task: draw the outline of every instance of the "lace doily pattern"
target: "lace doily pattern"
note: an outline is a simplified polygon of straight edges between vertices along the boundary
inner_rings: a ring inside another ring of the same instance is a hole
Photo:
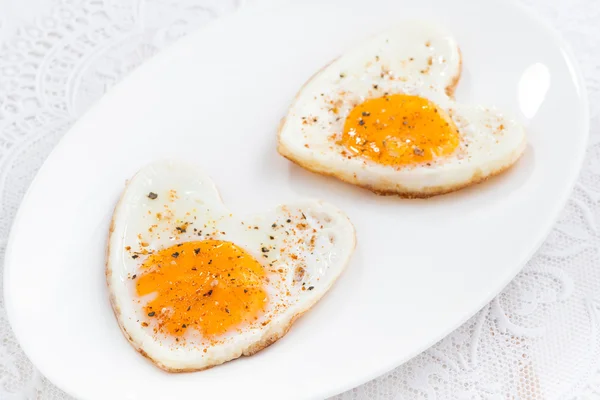
[[[379,399],[383,400],[422,399],[600,399],[600,116],[600,3],[593,0],[518,0],[527,7],[532,8],[560,30],[573,47],[587,81],[592,113],[591,138],[584,167],[573,194],[554,229],[540,250],[510,285],[488,305],[452,334],[404,365],[373,381],[335,397],[339,400]],[[0,4],[0,257],[4,255],[8,233],[19,203],[34,175],[55,144],[79,116],[110,87],[145,60],[176,39],[241,5],[241,0],[42,0],[3,0]],[[9,327],[2,298],[0,296],[0,399],[71,399],[38,373],[22,352]]]

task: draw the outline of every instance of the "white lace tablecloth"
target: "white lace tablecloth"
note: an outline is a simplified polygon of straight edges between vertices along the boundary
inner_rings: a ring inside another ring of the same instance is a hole
[[[424,353],[386,375],[336,397],[341,400],[360,399],[600,399],[600,119],[597,111],[600,105],[600,0],[519,0],[533,8],[558,29],[572,45],[586,78],[591,102],[592,130],[586,162],[573,194],[554,229],[543,246],[513,282],[487,306],[456,331]],[[58,140],[80,115],[110,87],[146,59],[179,37],[242,5],[234,0],[0,0],[0,257],[3,257],[10,226],[20,201],[35,173]],[[65,399],[70,398],[39,374],[20,349],[8,324],[2,298],[0,302],[0,399]]]

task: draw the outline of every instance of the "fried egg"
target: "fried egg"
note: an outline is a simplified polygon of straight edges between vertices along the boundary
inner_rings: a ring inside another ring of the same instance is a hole
[[[360,44],[329,64],[310,79],[299,92],[281,123],[278,134],[278,152],[303,167],[318,173],[330,175],[381,194],[395,194],[405,197],[427,197],[453,191],[484,180],[505,170],[515,163],[526,147],[525,130],[519,123],[493,108],[458,104],[452,96],[460,77],[462,64],[459,47],[451,35],[438,27],[419,22],[407,22]]]
[[[323,202],[308,200],[280,206],[270,211],[243,217],[235,216],[224,207],[211,180],[194,166],[166,160],[146,166],[130,180],[114,212],[108,243],[106,273],[111,303],[121,329],[133,347],[162,369],[172,372],[201,370],[260,350],[282,337],[298,317],[312,307],[328,290],[346,266],[355,246],[354,227],[340,210]]]

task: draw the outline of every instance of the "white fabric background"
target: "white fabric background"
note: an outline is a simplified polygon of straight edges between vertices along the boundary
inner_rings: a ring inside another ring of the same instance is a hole
[[[340,400],[361,399],[600,399],[600,121],[597,110],[600,103],[600,2],[595,0],[518,0],[535,9],[562,33],[573,47],[586,78],[591,102],[592,130],[586,162],[574,192],[559,221],[543,246],[513,282],[493,301],[454,333],[411,361],[384,376],[336,397]],[[146,59],[174,40],[241,5],[234,0],[0,0],[0,257],[3,257],[10,226],[20,201],[33,176],[55,144],[76,119],[111,86]],[[3,303],[0,298],[0,399],[65,399],[69,398],[39,374],[21,351],[8,325]]]

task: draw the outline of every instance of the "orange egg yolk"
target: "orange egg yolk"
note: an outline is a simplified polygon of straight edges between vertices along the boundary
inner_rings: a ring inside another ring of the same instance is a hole
[[[158,331],[175,336],[181,336],[190,328],[194,328],[208,338],[220,335],[244,323],[251,323],[257,320],[265,309],[269,298],[264,288],[266,276],[261,264],[243,249],[230,242],[214,240],[189,242],[167,248],[152,254],[141,266],[142,274],[137,278],[136,289],[139,296],[155,293],[155,297],[147,303],[144,310],[150,319],[156,319]]]
[[[401,166],[428,162],[436,158],[452,154],[459,145],[459,132],[447,114],[435,104],[423,97],[400,94],[396,94],[367,100],[353,108],[346,118],[341,143],[352,155],[365,157],[382,165]]]

